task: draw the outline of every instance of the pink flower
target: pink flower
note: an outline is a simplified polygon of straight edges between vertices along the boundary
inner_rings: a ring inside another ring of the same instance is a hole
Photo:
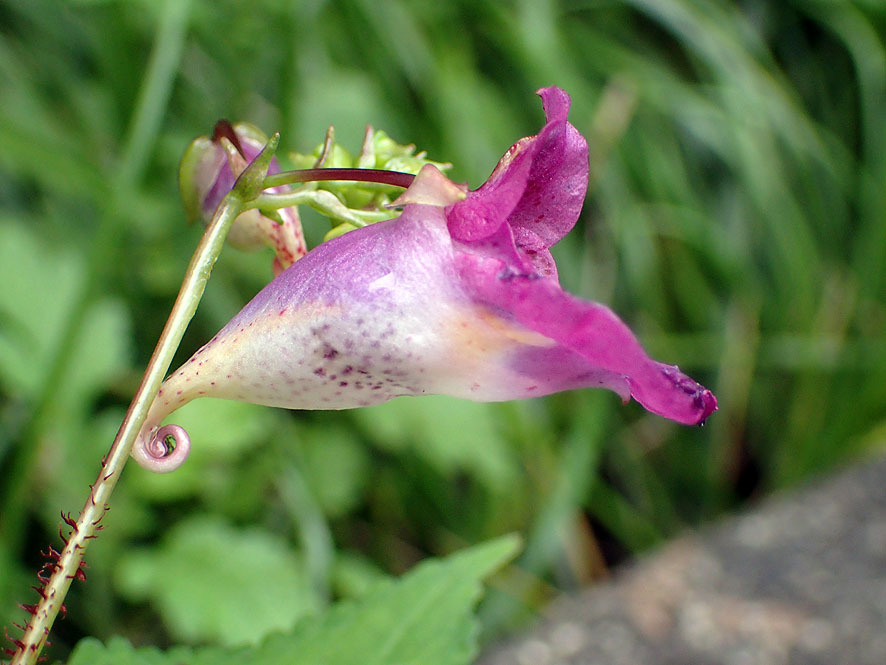
[[[700,424],[717,408],[714,395],[673,366],[650,360],[628,327],[607,307],[572,296],[561,289],[549,248],[567,233],[577,221],[588,183],[587,142],[567,120],[570,99],[564,91],[551,87],[540,91],[548,121],[538,135],[522,139],[507,152],[485,184],[472,192],[454,184],[432,166],[426,166],[395,204],[404,207],[399,218],[358,229],[320,245],[271,282],[220,332],[166,380],[133,453],[139,463],[155,470],[171,470],[181,464],[180,445],[166,458],[153,456],[146,447],[167,413],[198,396],[210,396],[296,409],[339,409],[373,405],[404,395],[445,394],[478,401],[498,401],[534,397],[582,387],[606,387],[626,400],[633,397],[650,411],[684,424]],[[174,434],[179,444],[185,433],[162,428],[158,437]]]

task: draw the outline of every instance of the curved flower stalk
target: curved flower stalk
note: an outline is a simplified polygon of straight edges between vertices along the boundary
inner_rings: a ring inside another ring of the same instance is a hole
[[[186,213],[190,222],[200,219],[205,225],[211,220],[219,204],[248,164],[259,154],[267,142],[267,138],[259,129],[248,123],[231,124],[224,120],[216,124],[212,137],[200,136],[192,142],[183,156],[179,171],[179,182]],[[279,274],[308,252],[296,206],[287,206],[273,211],[247,210],[238,216],[227,237],[231,244],[241,250],[251,251],[270,246],[276,254],[273,264],[274,275]],[[274,157],[268,172],[272,174],[280,172],[279,164]],[[290,191],[290,186],[271,188],[272,193],[285,193]]]
[[[296,409],[341,409],[377,404],[401,395],[446,394],[480,402],[528,398],[581,387],[605,387],[627,400],[632,397],[652,412],[684,424],[701,424],[717,407],[713,394],[674,367],[650,359],[626,325],[607,307],[572,296],[561,289],[549,248],[567,233],[577,221],[587,187],[588,161],[586,141],[567,120],[569,96],[555,87],[541,90],[547,122],[538,135],[520,140],[506,153],[486,183],[473,192],[448,180],[432,165],[426,165],[395,204],[404,209],[398,218],[361,228],[320,245],[269,284],[225,327],[165,381],[132,453],[139,464],[156,471],[171,471],[185,460],[188,442],[184,431],[157,427],[168,414],[196,397],[209,396]]]

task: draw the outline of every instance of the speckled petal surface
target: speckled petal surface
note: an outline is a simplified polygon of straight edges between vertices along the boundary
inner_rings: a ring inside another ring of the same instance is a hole
[[[442,393],[484,401],[525,397],[561,389],[555,384],[542,391],[535,376],[525,375],[510,360],[522,347],[551,348],[554,342],[471,301],[458,280],[453,242],[448,235],[441,207],[411,204],[398,219],[354,231],[318,247],[267,286],[234,319],[165,382],[157,406],[167,413],[196,397],[205,395],[300,409],[337,409],[371,405],[402,395]]]

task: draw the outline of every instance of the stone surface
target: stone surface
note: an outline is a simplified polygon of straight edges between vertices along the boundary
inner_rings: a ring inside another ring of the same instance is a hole
[[[612,581],[553,604],[546,619],[523,638],[491,649],[480,662],[489,665],[886,665],[886,458],[864,462],[805,488],[769,499],[745,514],[727,520],[699,534],[682,537],[614,576]]]

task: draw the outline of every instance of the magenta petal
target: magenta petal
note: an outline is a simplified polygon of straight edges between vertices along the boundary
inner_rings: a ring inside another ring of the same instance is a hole
[[[525,138],[513,145],[499,163],[491,176],[480,189],[470,192],[465,199],[448,207],[446,213],[448,228],[453,239],[465,242],[476,242],[493,234],[506,223],[510,214],[514,209],[523,195],[530,173],[536,138]]]
[[[506,222],[514,230],[517,247],[534,252],[544,250],[559,241],[574,225],[582,208],[588,180],[588,149],[585,139],[567,120],[570,103],[568,94],[558,88],[551,87],[537,91],[543,100],[546,116],[546,124],[538,135],[521,139],[508,150],[483,186],[469,193],[466,199],[447,208],[447,224],[453,239],[468,243],[477,241],[492,235]]]
[[[529,178],[522,196],[508,220],[517,237],[518,246],[533,250],[551,247],[570,231],[579,216],[586,195],[589,173],[588,150],[586,141],[576,128],[567,122],[570,100],[566,92],[554,87],[540,90],[548,122],[537,138]]]
[[[649,358],[628,327],[609,308],[596,303],[584,301],[563,291],[554,279],[511,271],[499,262],[463,255],[459,260],[463,285],[472,289],[472,297],[478,302],[497,308],[503,317],[510,317],[527,328],[553,340],[583,360],[562,375],[564,381],[574,381],[580,367],[584,367],[587,375],[584,385],[597,385],[614,390],[626,397],[628,393],[648,410],[683,424],[701,424],[717,407],[716,399],[711,392],[681,372],[677,367],[657,362]],[[547,367],[535,368],[559,375],[563,373],[562,359],[554,356]],[[561,390],[577,386],[565,384],[555,390]]]

